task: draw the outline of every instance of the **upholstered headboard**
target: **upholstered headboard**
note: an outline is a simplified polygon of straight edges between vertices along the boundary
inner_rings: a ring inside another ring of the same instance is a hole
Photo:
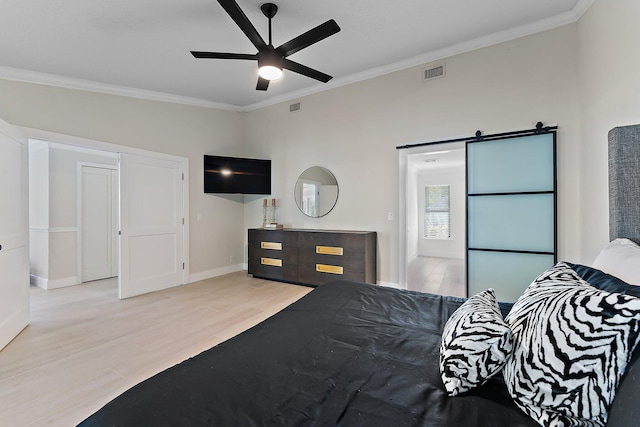
[[[616,127],[609,131],[608,138],[609,194],[609,224],[610,240],[617,238],[628,238],[640,244],[640,125],[629,125],[631,126]]]
[[[610,239],[621,238],[625,237],[640,243],[640,124],[631,126],[617,127],[609,131],[609,187]],[[640,407],[637,403],[640,399],[640,352],[637,348],[617,391],[617,396],[612,405],[607,426],[640,426]]]

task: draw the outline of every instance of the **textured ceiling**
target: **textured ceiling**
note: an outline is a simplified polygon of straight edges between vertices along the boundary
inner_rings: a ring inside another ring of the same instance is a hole
[[[272,82],[267,92],[256,91],[257,66],[254,61],[193,59],[189,50],[255,53],[256,49],[215,0],[11,0],[4,3],[0,17],[0,77],[160,99],[246,110],[382,74],[575,21],[594,0],[403,0],[399,2],[376,0],[320,0],[314,1],[276,0],[279,10],[273,21],[273,44],[277,46],[331,18],[335,19],[342,29],[339,33],[292,55],[290,59],[334,76],[333,80],[325,84],[286,70],[282,79]],[[260,12],[261,0],[236,0],[264,39],[268,39],[267,19]]]

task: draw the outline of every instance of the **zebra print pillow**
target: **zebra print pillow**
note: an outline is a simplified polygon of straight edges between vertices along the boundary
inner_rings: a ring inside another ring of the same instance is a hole
[[[509,392],[517,405],[540,424],[546,426],[604,426],[619,383],[639,339],[640,317],[640,298],[603,291],[593,287],[583,280],[567,264],[559,263],[536,279],[516,302],[504,321],[512,328],[514,349],[502,372]]]
[[[454,396],[483,384],[503,367],[511,350],[511,331],[504,321],[493,289],[489,289],[469,298],[451,316],[446,323],[443,332],[440,350],[440,369],[442,380],[449,395]]]

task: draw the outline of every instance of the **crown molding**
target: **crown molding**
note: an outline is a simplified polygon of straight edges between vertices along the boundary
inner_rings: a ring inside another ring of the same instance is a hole
[[[65,88],[141,99],[180,104],[199,107],[221,109],[241,112],[245,110],[240,106],[209,101],[202,99],[182,96],[165,93],[109,84],[74,78],[8,67],[0,66],[0,78],[10,80]]]
[[[478,38],[440,49],[435,50],[397,62],[341,78],[336,78],[323,85],[318,85],[305,89],[269,99],[262,102],[248,105],[244,107],[245,112],[255,110],[328,90],[418,66],[445,59],[457,55],[509,41],[576,22],[582,16],[595,0],[579,0],[572,10],[556,16]]]
[[[170,94],[67,77],[7,67],[0,66],[0,78],[10,80],[92,92],[200,107],[219,109],[241,112],[248,112],[325,91],[436,61],[478,49],[494,45],[575,22],[582,16],[595,0],[579,0],[572,10],[556,16],[444,48],[425,53],[405,60],[372,69],[341,78],[336,78],[326,84],[319,84],[308,88],[278,96],[257,103],[241,106]]]

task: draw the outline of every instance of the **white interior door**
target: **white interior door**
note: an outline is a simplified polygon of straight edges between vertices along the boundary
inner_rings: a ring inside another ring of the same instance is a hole
[[[120,171],[120,247],[121,255],[119,297],[125,298],[178,285],[183,283],[184,260],[183,235],[184,231],[183,200],[183,164],[177,161],[139,156],[121,153],[119,165]]]
[[[114,257],[114,235],[117,240],[117,221],[113,211],[118,209],[115,195],[117,188],[114,184],[114,176],[117,176],[117,171],[109,168],[81,165],[80,211],[81,233],[81,277],[83,282],[102,279],[116,276],[113,266],[117,263],[117,255]]]
[[[28,174],[27,163],[28,149],[26,137],[5,122],[0,119],[0,182],[2,186],[2,195],[0,199],[0,349],[6,346],[29,322],[29,278],[28,255]]]

